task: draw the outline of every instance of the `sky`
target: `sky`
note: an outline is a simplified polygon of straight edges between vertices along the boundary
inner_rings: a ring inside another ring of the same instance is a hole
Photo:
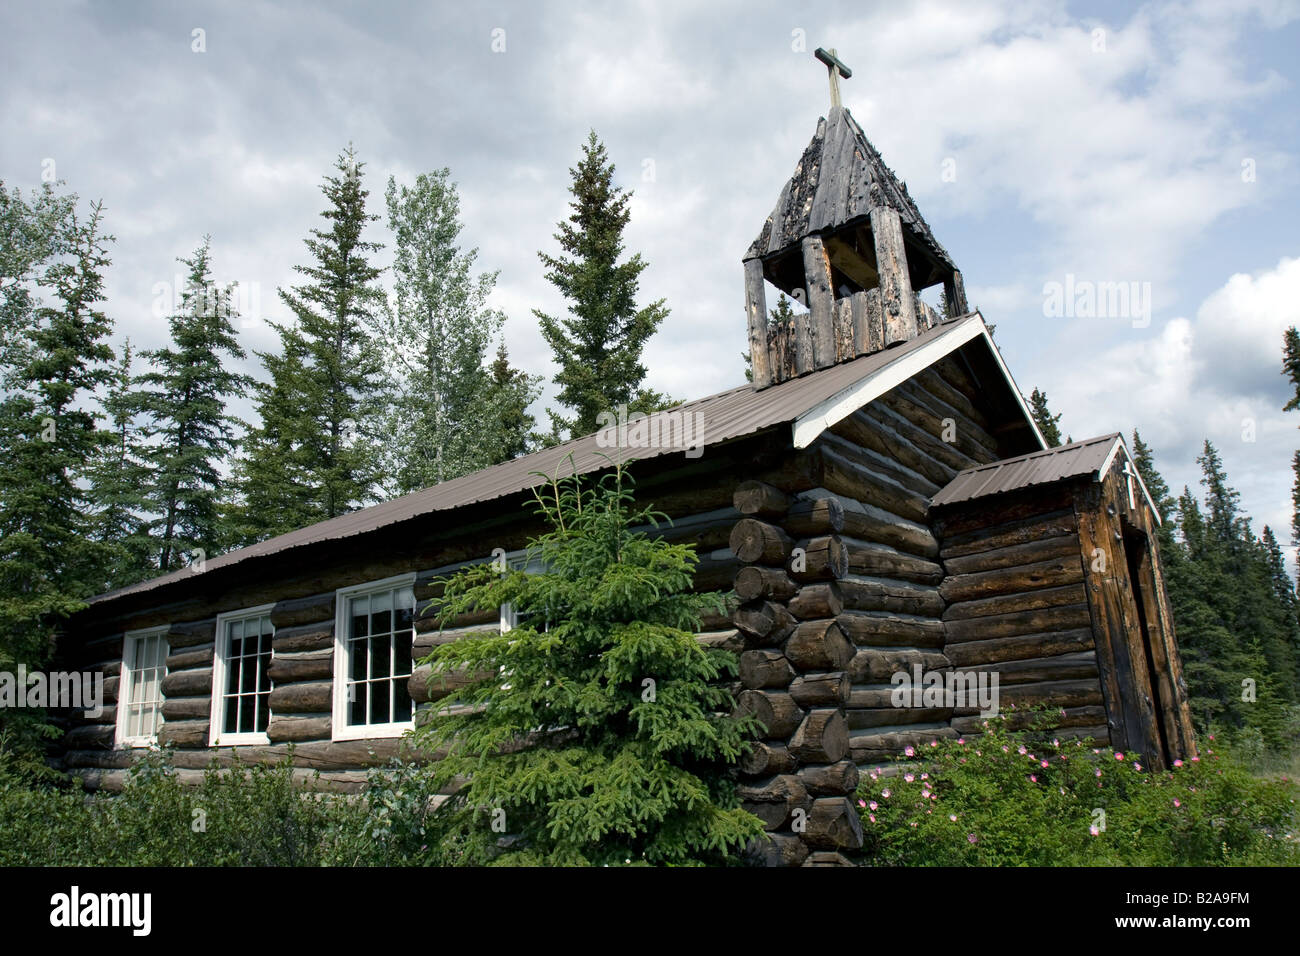
[[[165,344],[167,292],[204,234],[211,234],[216,279],[242,286],[241,339],[249,352],[275,350],[271,321],[288,317],[275,291],[292,283],[324,204],[319,185],[346,144],[355,145],[374,212],[381,212],[384,185],[447,166],[461,196],[464,246],[478,248],[478,268],[500,272],[491,304],[508,314],[505,335],[513,363],[548,378],[556,371],[531,310],[562,314],[564,302],[546,280],[537,252],[557,253],[556,223],[568,215],[570,170],[594,128],[617,166],[616,182],[634,192],[626,246],[646,259],[640,302],[663,298],[671,312],[644,353],[648,385],[685,401],[741,384],[746,343],[741,260],[829,105],[826,73],[812,50],[833,47],[854,75],[841,83],[843,101],[902,180],[964,275],[971,303],[982,311],[1022,392],[1043,388],[1071,438],[1138,429],[1175,493],[1200,479],[1196,458],[1207,438],[1216,444],[1248,514],[1289,541],[1291,466],[1300,414],[1281,412],[1291,390],[1280,371],[1283,329],[1300,324],[1299,1],[1082,4],[1050,0],[791,4],[740,2],[557,3],[52,3],[0,5],[0,181],[27,191],[54,174],[85,200],[101,199],[114,237],[106,311],[137,350]],[[369,238],[389,240],[381,219]]]

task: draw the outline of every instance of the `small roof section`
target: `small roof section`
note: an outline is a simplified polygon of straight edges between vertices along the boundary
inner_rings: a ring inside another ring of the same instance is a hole
[[[577,474],[601,471],[621,455],[606,439],[610,437],[599,431],[441,484],[302,528],[208,560],[205,573],[246,560],[263,558],[326,541],[352,537],[425,515],[506,497],[542,483],[540,475],[569,474],[568,458],[572,455]],[[879,382],[877,396],[892,387],[890,376],[880,374],[922,351],[934,362],[972,340],[972,334],[987,338],[982,317],[974,313],[936,326],[908,342],[757,391],[749,384],[683,404],[665,414],[700,416],[704,445],[716,445],[799,419],[804,414],[865,381]],[[182,569],[89,599],[91,605],[194,578],[192,571]],[[626,462],[685,452],[684,447],[622,448],[621,459]],[[858,398],[863,404],[876,396],[860,392]]]
[[[931,507],[936,508],[1080,477],[1091,477],[1099,481],[1116,457],[1121,452],[1132,462],[1121,433],[1112,434],[1076,442],[967,469],[959,473],[932,498]],[[1141,478],[1136,476],[1158,522],[1159,514]]]
[[[956,268],[946,250],[939,244],[901,181],[897,178],[845,107],[831,107],[827,117],[820,119],[815,135],[804,152],[793,176],[786,184],[773,211],[743,259],[763,258],[800,243],[805,236],[836,228],[869,215],[872,207],[885,206],[897,211],[905,228],[945,265]]]

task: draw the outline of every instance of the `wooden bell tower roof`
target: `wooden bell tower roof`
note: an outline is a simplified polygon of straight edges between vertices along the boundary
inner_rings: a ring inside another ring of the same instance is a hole
[[[743,259],[767,259],[798,248],[804,236],[829,233],[866,221],[874,207],[886,207],[898,212],[906,236],[934,261],[922,273],[931,273],[936,265],[955,270],[955,264],[931,231],[904,185],[884,161],[846,107],[832,105],[827,117],[819,119],[817,130],[758,235]]]

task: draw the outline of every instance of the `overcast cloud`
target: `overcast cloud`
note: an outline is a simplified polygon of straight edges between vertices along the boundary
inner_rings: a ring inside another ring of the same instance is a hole
[[[447,166],[460,187],[467,243],[478,247],[481,267],[501,271],[494,303],[509,314],[506,336],[515,363],[549,375],[554,370],[530,310],[563,310],[537,259],[567,211],[569,170],[590,127],[604,139],[623,185],[636,190],[627,245],[647,258],[642,300],[664,297],[672,311],[646,353],[650,385],[685,400],[743,382],[742,257],[828,105],[825,73],[810,52],[832,46],[854,70],[843,99],[900,177],[963,272],[1022,389],[1045,388],[1073,438],[1138,427],[1175,490],[1198,479],[1194,458],[1206,436],[1216,443],[1251,515],[1288,537],[1291,463],[1300,416],[1280,413],[1289,391],[1279,372],[1281,330],[1300,321],[1296,80],[1300,4],[1278,0],[1094,5],[1054,2],[854,3],[798,7],[757,3],[507,4],[7,3],[0,11],[0,174],[7,186],[36,187],[46,159],[82,198],[103,198],[114,244],[108,311],[137,347],[159,346],[167,327],[152,311],[153,291],[210,232],[218,279],[241,282],[268,319],[287,315],[274,290],[289,283],[323,204],[318,185],[342,146],[356,144],[377,213],[385,181]],[[1043,286],[1068,280],[1136,283],[1152,293],[1150,324],[1128,318],[1046,317]],[[273,349],[272,330],[251,320],[241,333],[249,349]]]

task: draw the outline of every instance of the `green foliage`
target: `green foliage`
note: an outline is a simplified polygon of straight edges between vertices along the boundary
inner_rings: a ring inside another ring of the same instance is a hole
[[[389,179],[386,195],[389,224],[395,238],[395,297],[385,314],[381,338],[391,392],[382,427],[385,489],[389,494],[403,494],[458,477],[512,457],[526,446],[531,425],[525,409],[537,395],[537,379],[509,367],[503,342],[491,372],[485,366],[488,347],[504,326],[505,315],[487,305],[497,279],[497,272],[472,273],[478,250],[462,251],[457,242],[463,227],[457,190],[446,168],[418,176],[413,187],[401,186]]]
[[[152,367],[138,379],[143,388],[138,400],[150,419],[150,436],[158,439],[146,451],[151,474],[148,489],[149,510],[158,516],[154,522],[159,548],[158,569],[164,573],[184,565],[192,552],[216,553],[224,536],[220,526],[223,494],[220,464],[235,450],[237,433],[242,423],[226,412],[227,400],[253,386],[252,377],[229,370],[234,362],[246,358],[234,329],[233,287],[216,285],[211,274],[210,238],[206,237],[191,258],[178,260],[190,268],[179,311],[169,318],[171,346],[143,353]]]
[[[694,636],[708,597],[690,593],[696,559],[692,547],[649,537],[631,528],[657,519],[651,510],[632,510],[629,477],[617,468],[590,489],[577,477],[552,480],[537,496],[538,509],[550,530],[530,543],[529,559],[544,569],[532,574],[480,563],[450,577],[437,607],[444,621],[469,611],[510,604],[520,623],[505,632],[474,634],[435,649],[429,659],[437,675],[457,670],[480,678],[422,721],[415,738],[430,752],[447,752],[432,770],[440,787],[462,777],[468,781],[433,817],[438,833],[463,849],[462,861],[559,865],[720,863],[762,830],[758,819],[739,809],[728,765],[740,756],[754,720],[729,716],[734,702],[718,678],[736,672],[734,654],[700,646]]]
[[[769,311],[769,320],[770,326],[792,323],[795,314],[791,306],[791,301],[782,291],[778,297],[777,305]],[[742,357],[745,363],[745,372],[746,380],[752,382],[753,378],[752,361],[752,354],[747,351],[742,353]]]
[[[1283,373],[1294,390],[1292,396],[1283,407],[1284,412],[1300,409],[1300,333],[1294,326],[1284,331],[1283,348]],[[1292,495],[1293,514],[1292,521],[1292,544],[1300,544],[1300,449],[1293,456],[1293,471],[1294,479]]]
[[[645,344],[669,312],[660,300],[638,309],[636,303],[639,276],[647,266],[638,253],[623,263],[618,261],[624,249],[622,235],[630,217],[631,194],[613,185],[614,165],[609,162],[603,145],[592,130],[577,167],[571,170],[572,216],[558,224],[557,238],[565,255],[558,257],[538,253],[548,271],[546,276],[568,300],[570,316],[559,319],[533,310],[560,369],[554,380],[559,387],[558,400],[576,412],[571,420],[552,413],[554,431],[567,430],[575,437],[596,431],[599,412],[624,404],[633,405],[647,371],[640,361]]]
[[[382,357],[374,334],[386,294],[375,282],[382,270],[370,265],[367,256],[382,247],[361,237],[366,225],[379,217],[366,212],[361,176],[363,167],[349,146],[336,160],[337,175],[326,176],[321,190],[330,204],[322,214],[329,228],[311,230],[305,243],[314,263],[294,267],[308,281],[278,294],[294,316],[293,324],[270,323],[281,339],[281,354],[258,353],[271,379],[255,386],[260,425],[247,437],[238,473],[241,502],[232,514],[234,542],[249,543],[346,513],[373,500],[378,474],[375,426],[382,407]]]
[[[1057,447],[1063,443],[1059,424],[1061,414],[1052,415],[1045,392],[1035,388],[1030,395],[1028,404],[1033,418],[1049,447]]]
[[[879,865],[990,866],[1137,866],[1300,865],[1300,823],[1295,802],[1300,790],[1292,780],[1265,781],[1253,776],[1209,737],[1202,755],[1166,772],[1152,772],[1128,755],[1096,750],[1079,741],[1008,732],[1005,717],[990,719],[984,734],[928,746],[889,775],[869,773],[859,786],[858,805],[866,838],[863,854],[868,862]]]
[[[290,760],[274,766],[237,764],[225,772],[212,765],[195,785],[181,781],[166,750],[149,755],[131,769],[121,794],[85,793],[78,787],[56,787],[32,783],[15,767],[0,744],[0,866],[384,866],[441,864],[455,848],[432,845],[424,827],[434,795],[426,769],[403,763],[371,770],[361,794],[346,796],[313,791],[296,782]]]

